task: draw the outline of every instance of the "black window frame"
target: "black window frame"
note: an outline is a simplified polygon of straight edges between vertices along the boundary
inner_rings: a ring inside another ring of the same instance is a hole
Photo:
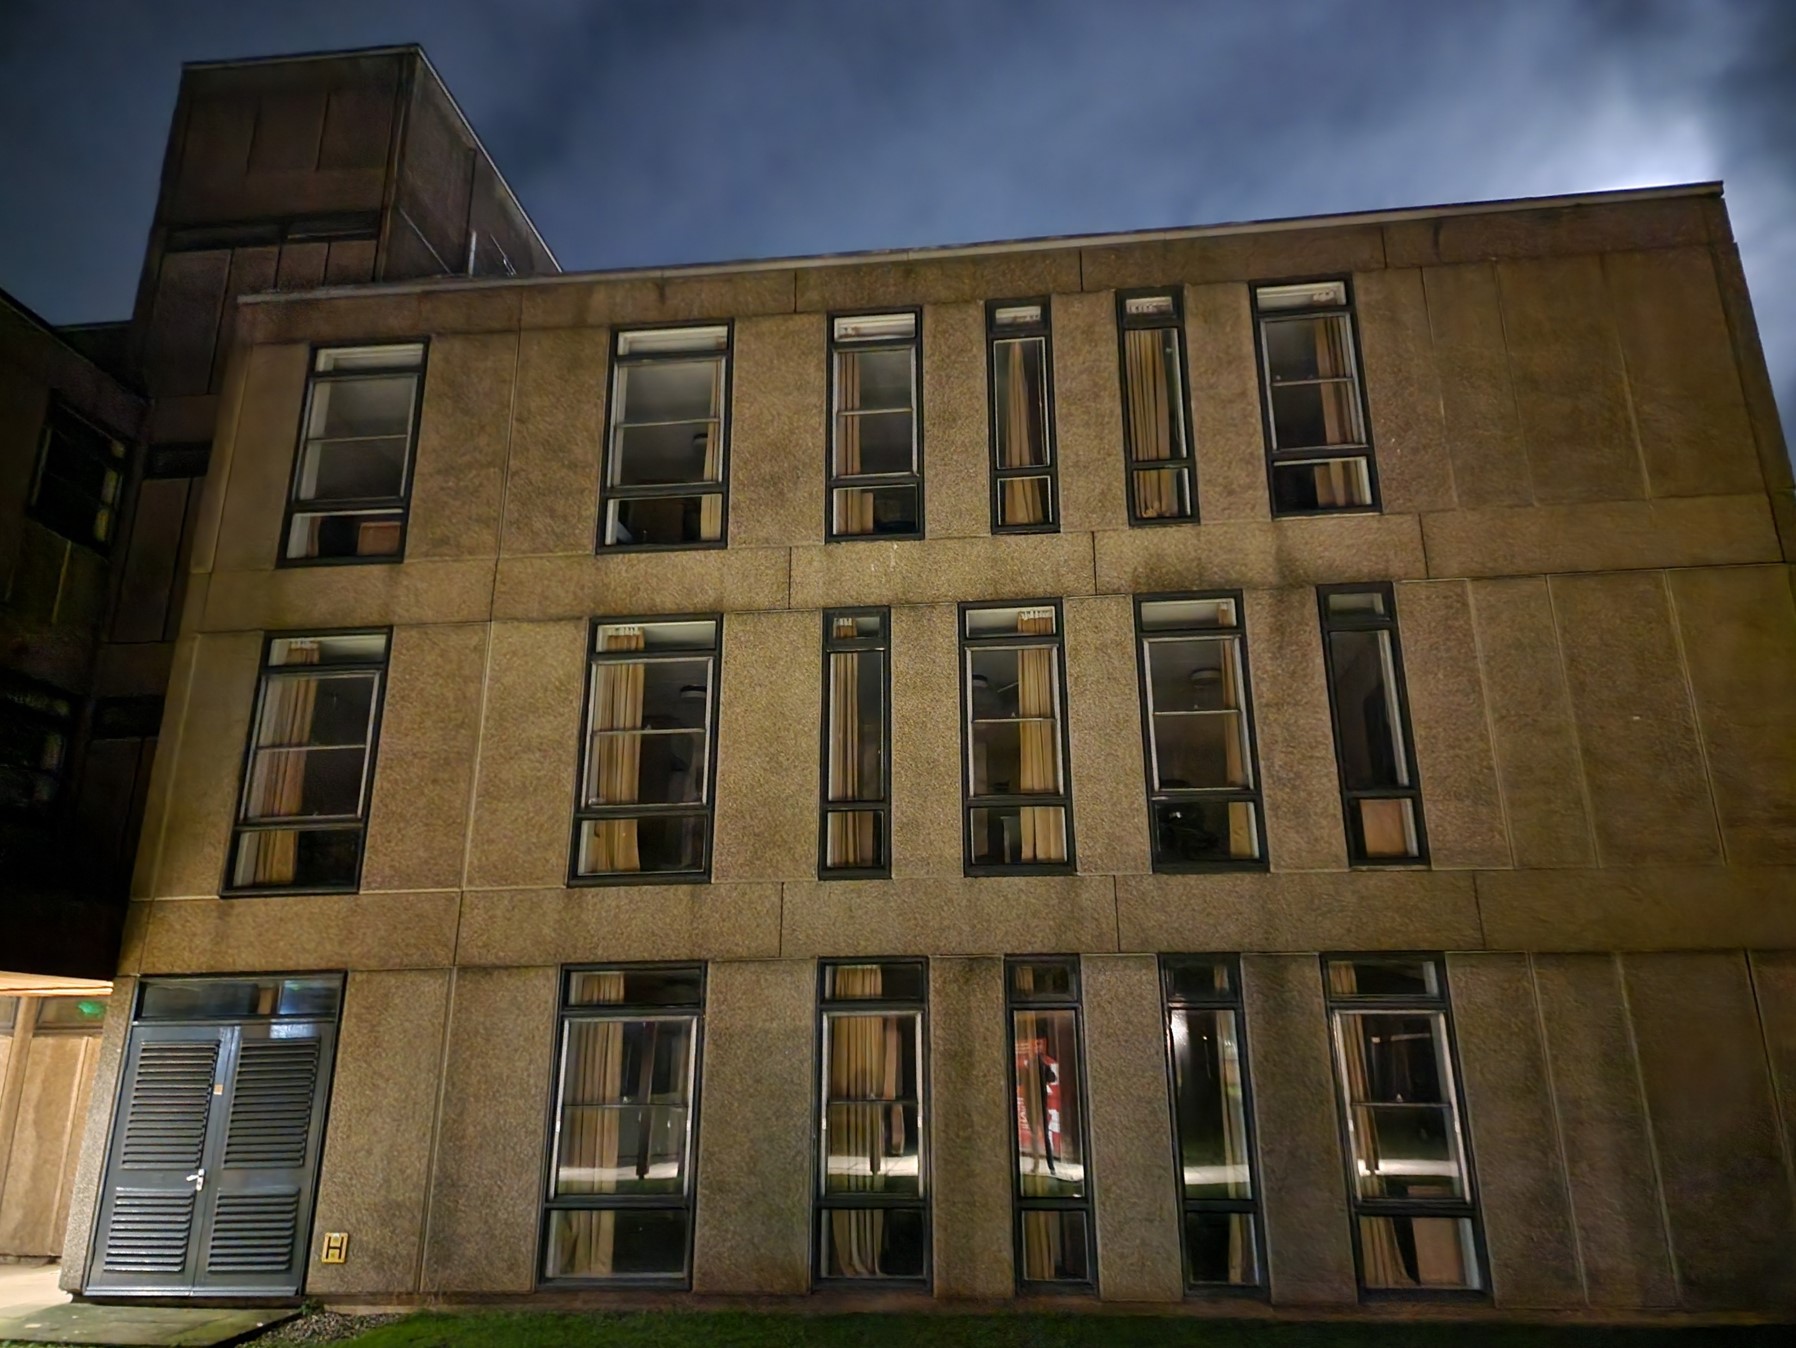
[[[926,504],[926,465],[924,423],[923,309],[919,306],[830,311],[826,315],[826,357],[824,539],[825,543],[851,543],[871,541],[921,541],[927,537]],[[868,474],[838,475],[835,471],[838,389],[838,356],[841,352],[907,348],[912,354],[912,387],[913,471],[907,474]],[[855,487],[871,489],[909,487],[916,492],[916,530],[900,532],[837,533],[835,529],[835,491]],[[875,319],[910,315],[914,324],[909,338],[840,339],[836,327],[842,320]]]
[[[695,1238],[706,1018],[709,992],[708,963],[703,960],[574,962],[557,968],[556,1016],[551,1031],[549,1086],[538,1197],[533,1286],[538,1289],[616,1289],[649,1288],[690,1291]],[[663,1195],[587,1195],[554,1197],[566,1027],[571,1020],[621,1020],[670,1017],[669,1013],[692,1017],[693,1035],[685,1192],[676,1203]],[[547,1277],[545,1270],[552,1211],[620,1209],[682,1210],[687,1217],[683,1272],[679,1275],[643,1275],[603,1278]],[[623,974],[664,972],[694,973],[700,987],[696,1002],[629,1001],[599,1004],[570,1005],[570,990],[575,975],[612,972]]]
[[[568,858],[567,883],[568,887],[668,884],[709,884],[714,860],[717,752],[724,630],[723,612],[593,617],[588,621],[579,742],[576,747],[573,815]],[[599,652],[596,648],[601,627],[675,624],[686,622],[713,623],[712,643],[708,649],[695,646],[667,652],[667,658],[689,658],[708,655],[713,664],[706,721],[706,767],[703,801],[697,804],[639,803],[587,807],[583,801],[592,734],[593,704],[593,670],[600,663],[622,663],[642,658],[646,652]],[[607,819],[703,815],[704,864],[701,870],[584,874],[579,870],[581,831],[584,822]]]
[[[960,792],[962,796],[963,872],[967,877],[1015,875],[1059,875],[1076,873],[1077,861],[1068,706],[1064,606],[1058,597],[1020,600],[962,601],[957,606],[957,649],[961,754]],[[1056,709],[1061,769],[1061,791],[1055,795],[1014,793],[977,796],[972,793],[972,689],[969,653],[976,649],[1020,645],[1040,645],[1050,640],[1054,646],[1058,704]],[[1044,807],[1060,807],[1065,815],[1066,861],[1004,864],[974,862],[972,820],[975,809]],[[1018,634],[968,637],[967,618],[970,611],[1012,609],[1050,608],[1053,612],[1055,628],[1051,636],[1028,637]]]
[[[1269,512],[1273,519],[1384,513],[1362,356],[1363,349],[1352,277],[1343,275],[1252,280],[1248,286],[1265,454]],[[1351,347],[1350,356],[1363,442],[1358,445],[1281,449],[1277,446],[1270,368],[1265,347],[1264,324],[1279,318],[1344,314]],[[1363,459],[1367,481],[1368,504],[1280,511],[1273,471],[1278,464],[1301,464],[1353,458]],[[1259,298],[1260,289],[1307,285],[1343,287],[1344,303],[1283,310],[1262,310]]]
[[[1325,684],[1342,807],[1344,838],[1350,867],[1428,867],[1431,863],[1422,790],[1417,763],[1394,590],[1392,582],[1361,582],[1317,586],[1317,594]],[[1348,788],[1338,709],[1335,696],[1335,672],[1330,635],[1337,631],[1381,631],[1389,633],[1395,699],[1398,707],[1406,770],[1410,784],[1407,788]],[[1415,856],[1372,857],[1356,854],[1357,823],[1354,804],[1363,799],[1402,799],[1411,802],[1417,848]],[[1340,618],[1330,616],[1328,601],[1331,595],[1376,593],[1383,599],[1385,614]]]
[[[1193,399],[1185,322],[1183,285],[1173,284],[1167,286],[1120,289],[1116,292],[1117,349],[1125,498],[1130,527],[1151,527],[1198,524],[1201,516],[1192,407]],[[1184,455],[1165,461],[1165,466],[1183,470],[1189,513],[1181,516],[1146,516],[1138,512],[1134,473],[1157,461],[1133,458],[1134,438],[1130,410],[1127,332],[1139,330],[1169,330],[1174,331],[1180,384],[1179,409]],[[1170,299],[1171,315],[1130,315],[1128,309],[1129,302],[1160,298]]]
[[[892,798],[891,739],[892,644],[890,608],[881,606],[824,609],[822,623],[822,706],[819,768],[818,879],[825,880],[890,878],[892,862],[891,802]],[[880,757],[882,796],[876,801],[831,802],[828,798],[831,748],[832,656],[839,653],[877,651],[883,654]],[[878,821],[880,863],[872,866],[830,866],[828,859],[828,823],[831,813],[875,813]],[[831,631],[837,619],[857,619],[875,616],[881,624],[877,637],[838,638]]]
[[[610,336],[605,387],[605,415],[599,479],[599,506],[595,540],[595,555],[725,549],[728,545],[731,465],[731,412],[733,397],[735,320],[726,318],[614,327]],[[618,397],[621,370],[631,366],[693,360],[714,355],[723,361],[723,377],[719,408],[720,478],[715,494],[691,483],[652,484],[620,487],[611,485],[610,478],[618,456],[618,417],[624,401]],[[718,539],[657,543],[607,543],[606,538],[611,501],[681,498],[717,494],[721,502]],[[620,345],[629,337],[656,332],[724,328],[724,345],[714,353],[688,350],[621,354]]]
[[[67,794],[74,750],[82,712],[82,699],[51,684],[7,670],[0,670],[0,715],[39,732],[46,739],[60,735],[60,749],[55,767],[19,767],[20,774],[50,778],[52,788],[49,797],[34,804],[19,806],[0,805],[0,820],[43,820],[55,816]]]
[[[125,439],[105,429],[93,418],[82,414],[66,399],[53,393],[49,397],[39,429],[26,506],[26,515],[59,537],[103,557],[110,557],[119,535],[130,474],[130,446]],[[93,520],[105,515],[107,525],[103,536],[96,536],[92,528],[84,536],[67,526],[69,522],[43,503],[42,492],[47,478],[52,478],[91,506]],[[64,455],[73,455],[115,478],[111,500],[94,498],[53,468],[52,444],[60,444]],[[91,435],[110,447],[110,453],[100,459],[84,441]]]
[[[990,463],[989,524],[992,535],[1060,533],[1061,512],[1053,355],[1051,297],[1045,295],[1011,300],[988,300],[985,306],[988,439]],[[997,359],[999,343],[1014,340],[1037,340],[1041,341],[1043,381],[1043,429],[1045,464],[1007,467],[1000,463]],[[1008,480],[1045,478],[1048,495],[1048,519],[1038,524],[1004,524],[1001,517],[1002,484]],[[1032,322],[998,323],[1000,312],[1038,306],[1040,316]]]
[[[409,539],[410,506],[417,468],[417,455],[428,376],[430,337],[416,336],[363,341],[314,342],[308,348],[307,373],[292,464],[276,550],[276,569],[403,564]],[[344,498],[323,503],[302,503],[298,497],[300,478],[304,470],[315,389],[319,383],[382,374],[414,374],[415,386],[408,427],[401,494],[390,497]],[[288,555],[295,516],[345,514],[365,510],[396,511],[400,528],[399,549],[390,555],[319,557],[292,557]],[[417,366],[372,371],[364,370],[321,371],[317,368],[320,355],[335,351],[372,350],[420,346]]]

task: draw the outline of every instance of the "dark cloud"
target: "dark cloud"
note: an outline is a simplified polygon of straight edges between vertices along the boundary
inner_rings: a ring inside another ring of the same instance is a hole
[[[294,6],[14,0],[0,11],[0,282],[57,320],[121,315],[130,305],[180,61],[415,40],[424,44],[563,262],[571,268],[614,267],[1161,226],[1723,178],[1783,406],[1796,399],[1796,217],[1796,0],[1227,1],[1169,0],[651,0],[647,3],[535,0]]]

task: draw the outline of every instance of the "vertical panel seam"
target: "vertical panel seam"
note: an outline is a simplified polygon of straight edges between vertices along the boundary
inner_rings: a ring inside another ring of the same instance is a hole
[[[1492,711],[1492,696],[1486,680],[1486,665],[1479,626],[1474,587],[1469,579],[1461,582],[1465,588],[1465,596],[1486,731],[1489,738],[1491,761],[1506,849],[1511,870],[1517,867],[1514,838],[1507,796],[1503,783],[1497,734]]]
[[[425,1277],[434,1208],[433,1199],[437,1178],[444,1107],[447,1093],[448,1072],[459,969],[452,966],[447,972],[442,1032],[436,1080],[437,1096],[432,1118],[421,1204],[419,1236],[414,1262],[413,1286],[420,1293],[426,1292]]]
[[[1756,964],[1752,950],[1744,951],[1748,986],[1757,1018],[1760,1047],[1764,1056],[1771,1095],[1773,1114],[1777,1124],[1778,1143],[1788,1185],[1791,1191],[1792,1201],[1796,1204],[1796,1157],[1792,1156],[1789,1123],[1783,1107],[1783,1084],[1779,1078],[1776,1059],[1771,1051],[1763,1002],[1758,989]]]
[[[1645,455],[1635,400],[1634,384],[1629,367],[1627,354],[1614,308],[1610,271],[1606,254],[1598,254],[1598,264],[1605,309],[1604,317],[1619,361],[1624,399],[1628,422],[1646,500],[1655,500],[1653,477]]]
[[[1696,695],[1675,593],[1667,573],[1662,570],[1656,575],[1667,606],[1669,625],[1685,696],[1691,713],[1693,734],[1720,857],[1721,866],[1728,865],[1727,837],[1716,796],[1714,779],[1701,712]]]
[[[1447,426],[1445,400],[1428,288],[1428,267],[1417,266],[1418,282],[1421,289],[1423,313],[1429,346],[1428,362],[1435,375],[1435,401],[1441,432],[1441,450],[1447,471],[1453,508],[1461,508],[1457,479],[1450,447],[1452,438]],[[1424,557],[1426,562],[1426,534],[1424,530]]]
[[[1671,1276],[1674,1297],[1681,1306],[1684,1300],[1681,1273],[1678,1265],[1664,1180],[1664,1170],[1656,1135],[1632,1011],[1623,956],[1619,952],[1609,956],[1616,980],[1638,1100],[1644,1122],[1667,1266]]]
[[[1602,867],[1604,860],[1597,830],[1597,819],[1590,787],[1590,767],[1583,750],[1576,703],[1572,695],[1571,683],[1567,669],[1562,627],[1557,610],[1554,576],[1543,577],[1560,676],[1565,688],[1569,730],[1579,767],[1579,788],[1584,806],[1587,838],[1592,866]]]
[[[1517,436],[1522,452],[1522,463],[1530,504],[1542,505],[1535,485],[1533,463],[1526,426],[1521,415],[1520,402],[1515,389],[1515,383],[1501,269],[1493,262],[1488,264],[1494,288],[1503,356],[1503,374]]]
[[[1592,1304],[1588,1272],[1584,1255],[1582,1231],[1578,1218],[1576,1195],[1571,1180],[1565,1132],[1554,1074],[1552,1052],[1539,990],[1536,957],[1533,952],[1525,952],[1530,1001],[1534,1013],[1535,1031],[1540,1046],[1554,1136],[1558,1169],[1570,1223],[1575,1269],[1585,1305]]]

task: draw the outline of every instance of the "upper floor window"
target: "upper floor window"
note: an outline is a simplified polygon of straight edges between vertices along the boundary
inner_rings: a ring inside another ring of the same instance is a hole
[[[832,413],[827,536],[832,540],[864,537],[917,538],[923,535],[920,417],[920,348],[918,312],[906,312],[835,317],[831,321]]]
[[[126,466],[126,448],[54,398],[50,403],[40,437],[30,497],[30,514],[64,538],[104,553],[109,550],[115,531]]]
[[[888,609],[869,610],[831,610],[824,613],[825,690],[821,876],[875,876],[889,874],[889,810]]]
[[[376,631],[271,637],[266,644],[226,885],[228,890],[354,890],[359,882],[377,729],[388,657],[388,633]]]
[[[1195,505],[1181,296],[1176,290],[1118,294],[1125,437],[1129,476],[1129,504],[1131,524],[1195,518]]]
[[[994,302],[986,306],[991,400],[991,433],[993,485],[992,526],[994,532],[1045,532],[1057,529],[1057,467],[1054,456],[1049,308],[1047,300],[1026,302]]]
[[[308,386],[302,434],[288,509],[283,560],[290,562],[375,562],[400,560],[403,555],[425,351],[423,342],[387,346],[335,347],[316,350]]]
[[[727,409],[731,329],[727,324],[619,332],[615,337],[609,432],[604,476],[601,547],[677,547],[722,546],[725,537]]]
[[[1267,416],[1266,429],[1273,514],[1277,515],[1376,508],[1375,484],[1355,346],[1355,332],[1347,282],[1342,280],[1257,287],[1253,291]]]
[[[0,816],[11,812],[37,814],[51,809],[58,799],[66,770],[75,717],[75,699],[55,688],[13,675],[0,672]]]

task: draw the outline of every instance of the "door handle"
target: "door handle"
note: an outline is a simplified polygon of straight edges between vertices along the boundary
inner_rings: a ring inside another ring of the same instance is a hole
[[[195,1194],[203,1191],[205,1183],[206,1172],[204,1167],[200,1167],[193,1173],[186,1176],[185,1181],[195,1183]]]

